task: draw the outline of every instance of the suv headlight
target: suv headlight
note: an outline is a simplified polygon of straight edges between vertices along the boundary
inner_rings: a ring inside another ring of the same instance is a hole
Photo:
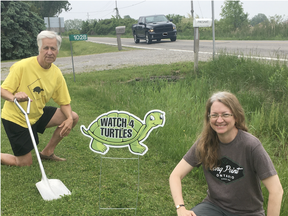
[[[152,28],[147,31],[149,32],[154,32],[154,29]]]

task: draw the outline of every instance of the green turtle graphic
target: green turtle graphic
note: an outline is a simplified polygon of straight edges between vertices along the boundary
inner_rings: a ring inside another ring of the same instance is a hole
[[[91,138],[90,145],[90,149],[94,152],[104,155],[109,151],[109,147],[120,148],[125,147],[129,147],[130,153],[137,155],[144,155],[148,150],[148,148],[143,142],[149,135],[152,130],[159,127],[163,127],[165,123],[165,112],[158,110],[152,110],[147,113],[144,118],[144,121],[140,120],[139,118],[132,114],[124,111],[115,111],[115,110],[105,113],[96,118],[89,126],[87,130],[83,124],[80,128],[84,136]]]

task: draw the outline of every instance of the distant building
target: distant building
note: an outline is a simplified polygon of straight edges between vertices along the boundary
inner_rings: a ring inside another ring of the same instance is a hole
[[[45,27],[46,25],[46,30],[49,30],[54,31],[60,34],[60,33],[65,32],[64,25],[64,18],[62,17],[44,17]]]

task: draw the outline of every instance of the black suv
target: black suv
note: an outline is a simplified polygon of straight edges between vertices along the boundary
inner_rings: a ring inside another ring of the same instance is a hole
[[[132,29],[134,40],[135,43],[139,43],[140,38],[141,39],[146,40],[146,43],[149,44],[154,40],[161,41],[161,39],[169,39],[172,41],[176,41],[177,35],[176,25],[171,22],[174,20],[168,20],[165,15],[151,15],[149,16],[142,16],[138,19],[138,23],[133,25]]]

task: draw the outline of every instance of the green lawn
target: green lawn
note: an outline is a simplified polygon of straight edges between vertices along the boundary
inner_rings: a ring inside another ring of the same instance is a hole
[[[78,74],[74,83],[73,74],[65,75],[72,100],[71,106],[80,116],[79,122],[71,134],[62,141],[56,149],[55,154],[66,158],[67,162],[59,162],[43,161],[44,168],[49,179],[60,179],[71,191],[72,195],[51,201],[44,201],[39,194],[35,185],[41,179],[41,175],[35,154],[33,149],[33,165],[29,167],[15,167],[1,166],[1,215],[95,215],[99,214],[99,208],[135,208],[137,203],[137,215],[149,216],[160,215],[177,215],[170,192],[168,178],[174,168],[194,142],[199,134],[202,127],[202,123],[206,101],[212,92],[220,90],[229,90],[237,96],[244,107],[250,132],[259,138],[273,161],[285,192],[288,190],[288,152],[288,139],[287,130],[288,120],[287,111],[288,67],[277,64],[270,65],[248,59],[225,56],[221,56],[214,61],[206,62],[200,62],[199,67],[200,71],[197,77],[193,75],[193,63],[187,62],[168,65],[159,65],[135,67]],[[87,126],[100,115],[112,110],[127,111],[143,119],[146,113],[153,109],[160,109],[166,113],[166,119],[165,126],[153,130],[144,143],[148,146],[149,150],[144,156],[139,156],[139,193],[137,197],[138,181],[138,157],[131,154],[127,147],[119,149],[111,148],[105,157],[130,158],[135,159],[101,159],[100,155],[93,152],[89,149],[90,139],[80,132],[80,125]],[[196,169],[183,179],[183,194],[187,208],[191,208],[205,197],[207,188],[201,169]],[[11,147],[1,124],[1,152],[12,153]],[[135,215],[135,210],[121,210],[101,210],[101,215]],[[41,151],[52,135],[54,129],[48,129],[40,138],[39,150]],[[184,78],[177,81],[169,81],[161,79],[150,79],[150,76],[175,75]],[[288,212],[287,193],[284,193],[281,216],[286,216]],[[267,190],[263,187],[266,208],[268,196]],[[99,193],[100,177],[101,170],[101,193]],[[141,77],[141,81],[134,81],[136,77]],[[48,105],[55,105],[52,100]]]

